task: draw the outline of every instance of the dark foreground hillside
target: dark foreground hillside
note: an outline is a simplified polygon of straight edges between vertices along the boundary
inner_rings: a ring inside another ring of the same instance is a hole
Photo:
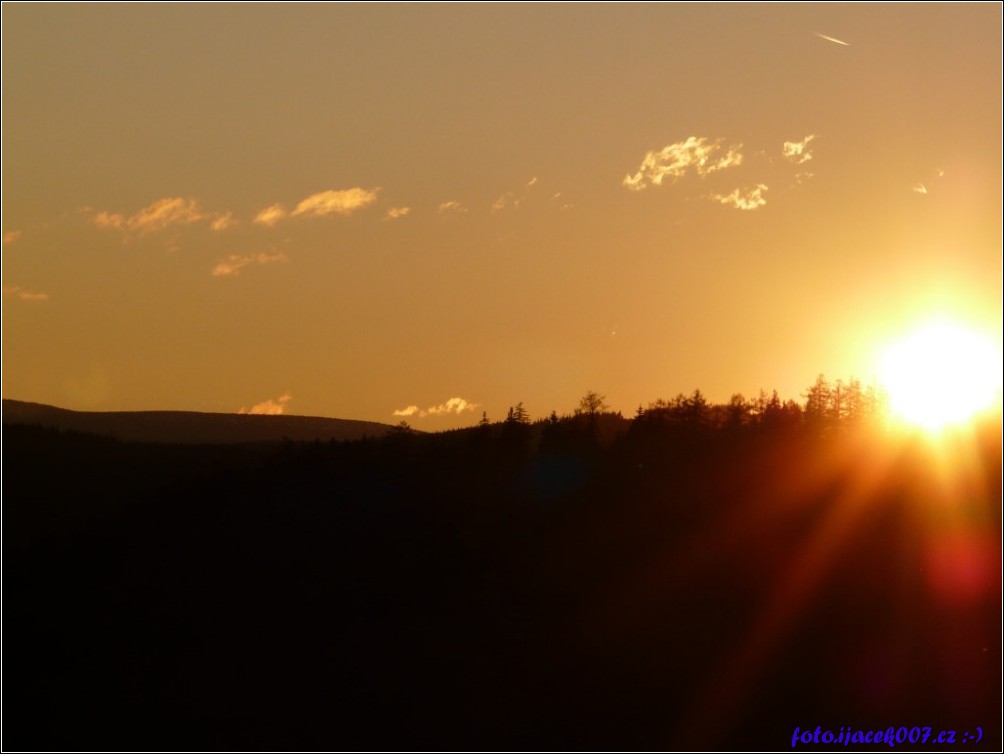
[[[795,728],[883,730],[901,726],[957,731],[957,749],[988,750],[1001,747],[1001,452],[999,423],[946,449],[854,431],[796,427],[714,429],[621,422],[619,436],[582,421],[420,436],[400,432],[378,441],[243,447],[144,445],[28,427],[5,426],[3,436],[4,572],[4,745],[6,749],[788,749]]]
[[[74,411],[47,405],[8,399],[2,399],[3,424],[24,424],[109,437],[125,441],[183,444],[220,444],[278,442],[285,440],[303,441],[326,440],[356,440],[368,437],[381,437],[392,428],[388,425],[365,421],[290,415],[271,415],[182,411]]]

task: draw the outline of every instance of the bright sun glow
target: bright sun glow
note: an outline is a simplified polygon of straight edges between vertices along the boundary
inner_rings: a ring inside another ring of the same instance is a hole
[[[892,414],[903,422],[932,431],[963,423],[993,404],[1001,391],[1002,357],[991,339],[965,327],[949,323],[939,322],[922,327],[887,349],[879,367],[879,377],[887,393]]]

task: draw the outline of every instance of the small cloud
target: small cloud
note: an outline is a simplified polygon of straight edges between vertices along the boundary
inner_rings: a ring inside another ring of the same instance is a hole
[[[9,231],[3,234],[2,243],[5,247],[13,244],[19,240],[22,234],[20,230],[13,231]]]
[[[461,397],[453,397],[441,404],[424,409],[420,409],[417,405],[410,405],[405,408],[393,411],[393,416],[402,417],[410,417],[415,416],[422,418],[429,416],[437,416],[453,414],[458,415],[465,412],[474,410],[478,408],[479,404],[469,402]]]
[[[272,227],[281,220],[286,217],[286,212],[281,204],[274,204],[257,213],[253,222],[268,227]]]
[[[125,218],[120,214],[102,211],[96,214],[92,219],[93,224],[100,228],[122,230],[126,228],[127,222]]]
[[[427,413],[431,415],[460,414],[466,411],[474,411],[478,406],[478,404],[470,403],[464,399],[459,397],[455,397],[449,399],[442,404],[427,409]]]
[[[231,228],[237,224],[237,220],[231,212],[223,213],[215,216],[210,225],[211,230],[219,232]]]
[[[286,393],[274,400],[270,399],[254,405],[249,410],[242,406],[238,413],[241,414],[264,415],[280,415],[285,413],[286,404],[293,398],[290,394]]]
[[[816,138],[817,134],[811,134],[806,136],[803,140],[794,142],[786,141],[783,144],[782,154],[788,160],[796,164],[802,164],[812,159],[813,156],[807,145]]]
[[[559,191],[559,192],[554,193],[551,198],[554,200],[561,198],[562,194],[563,193]]]
[[[28,290],[16,285],[5,285],[3,288],[3,293],[13,296],[23,301],[32,302],[41,302],[49,300],[49,294],[45,293]]]
[[[704,137],[690,137],[684,141],[671,144],[656,152],[652,150],[646,154],[637,172],[633,175],[626,175],[621,184],[630,190],[639,191],[651,185],[659,186],[667,179],[674,181],[682,177],[692,170],[702,178],[718,171],[742,164],[741,144],[722,150],[721,139],[712,141]]]
[[[467,209],[463,207],[459,201],[451,200],[439,204],[437,210],[439,213],[458,212],[467,212]]]
[[[512,192],[507,192],[494,201],[491,206],[492,212],[498,212],[503,210],[508,207],[517,208],[521,202],[521,198],[515,197]]]
[[[496,199],[491,206],[492,213],[498,212],[510,207],[514,209],[519,207],[527,197],[527,192],[535,186],[538,182],[538,177],[534,176],[515,191],[507,191]]]
[[[711,198],[721,203],[735,208],[741,210],[754,210],[765,205],[767,201],[763,195],[769,188],[764,184],[760,184],[752,189],[736,189],[728,195],[713,194]]]
[[[302,200],[292,212],[292,216],[321,216],[333,213],[347,215],[376,201],[378,189],[370,190],[356,187],[351,189],[341,190],[328,190],[314,194]]]
[[[833,37],[816,32],[815,36],[821,39],[843,46],[850,46],[849,43]]]
[[[205,215],[201,213],[195,200],[177,197],[160,200],[137,212],[129,221],[130,228],[141,231],[161,230],[171,225],[192,223],[204,219]]]
[[[257,253],[259,254],[242,255],[232,254],[216,264],[211,271],[213,277],[226,277],[237,276],[244,267],[254,264],[258,265],[288,261],[287,256],[280,252],[275,254]]]
[[[912,191],[919,194],[924,195],[928,194],[933,187],[934,189],[934,183],[939,179],[943,178],[945,173],[943,169],[938,169],[932,173],[928,173],[929,180],[926,182],[916,182],[911,188]]]
[[[199,209],[197,200],[191,198],[174,197],[161,199],[143,208],[129,218],[117,213],[99,212],[91,219],[97,227],[144,233],[162,230],[170,226],[188,224],[203,220],[208,217]]]
[[[387,210],[383,219],[390,220],[399,219],[408,216],[411,212],[411,208],[406,206],[400,207],[393,207]]]

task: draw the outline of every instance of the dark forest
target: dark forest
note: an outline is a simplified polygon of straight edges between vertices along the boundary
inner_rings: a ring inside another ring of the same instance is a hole
[[[795,730],[923,728],[969,734],[969,751],[1001,748],[1001,423],[998,415],[938,441],[885,428],[878,398],[855,383],[833,385],[820,378],[800,403],[768,395],[711,405],[699,392],[642,406],[630,420],[607,410],[602,394],[588,393],[571,414],[532,421],[518,402],[502,421],[436,434],[417,433],[403,423],[380,437],[352,441],[215,444],[142,443],[24,424],[3,427],[5,747],[13,749],[787,749]]]

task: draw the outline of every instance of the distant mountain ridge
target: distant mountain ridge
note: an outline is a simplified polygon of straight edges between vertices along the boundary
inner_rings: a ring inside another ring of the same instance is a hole
[[[194,444],[225,444],[279,442],[286,439],[300,441],[354,440],[385,435],[393,427],[382,423],[310,416],[215,413],[184,411],[113,411],[107,412],[75,411],[47,405],[4,398],[2,402],[2,421],[4,425],[13,424],[32,425],[112,437],[123,441]]]

